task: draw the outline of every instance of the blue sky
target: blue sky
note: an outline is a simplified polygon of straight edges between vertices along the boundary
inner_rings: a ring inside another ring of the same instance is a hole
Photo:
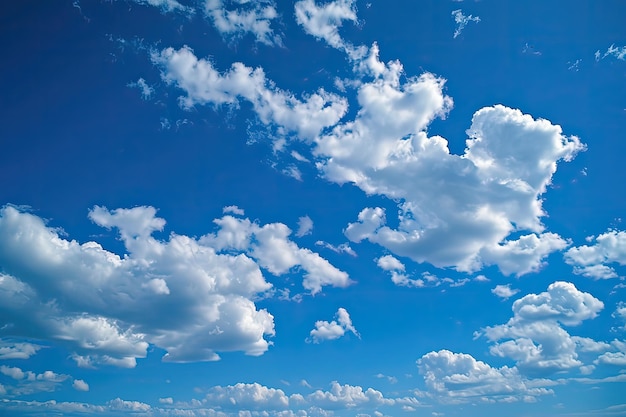
[[[412,2],[224,0],[19,1],[5,6],[0,28],[4,58],[0,64],[2,148],[0,163],[0,415],[280,417],[383,416],[626,416],[626,235],[623,191],[626,115],[626,35],[623,2],[465,1]]]

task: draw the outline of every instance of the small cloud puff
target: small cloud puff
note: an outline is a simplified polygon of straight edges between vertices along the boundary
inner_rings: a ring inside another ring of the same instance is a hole
[[[493,289],[491,291],[493,294],[506,300],[507,299],[518,293],[520,291],[517,289],[511,289],[510,284],[505,284],[507,285],[498,285]]]
[[[307,216],[300,217],[298,221],[298,229],[296,233],[297,238],[298,237],[302,237],[306,235],[308,235],[312,233],[313,226],[313,222],[311,218],[307,215]]]
[[[310,338],[307,338],[307,342],[319,343],[326,340],[334,340],[344,336],[347,331],[351,332],[360,339],[359,333],[353,325],[351,319],[347,310],[340,307],[335,315],[336,320],[330,322],[326,321],[317,321],[315,324],[315,329],[311,330],[310,334]]]
[[[79,379],[75,379],[72,385],[75,390],[80,391],[89,391],[89,385],[83,380]]]

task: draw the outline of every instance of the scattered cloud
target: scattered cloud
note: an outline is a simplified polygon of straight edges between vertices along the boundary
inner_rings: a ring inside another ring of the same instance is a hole
[[[477,16],[475,17],[471,15],[467,16],[463,14],[461,9],[458,9],[451,12],[452,17],[453,16],[456,26],[453,36],[453,38],[457,38],[461,34],[463,30],[467,25],[468,23],[473,22],[477,23],[480,22],[480,17]]]
[[[94,223],[107,229],[117,229],[128,253],[122,257],[106,250],[96,242],[79,243],[59,236],[58,229],[48,227],[42,219],[11,206],[0,209],[0,263],[5,273],[0,275],[0,312],[11,319],[0,331],[2,337],[16,336],[56,341],[74,352],[73,357],[80,366],[92,367],[101,364],[135,367],[135,358],[145,357],[149,343],[168,351],[163,360],[184,362],[220,359],[216,351],[242,351],[250,355],[262,355],[271,344],[265,338],[274,335],[273,317],[266,309],[257,309],[253,300],[273,287],[263,277],[260,267],[280,276],[298,265],[305,273],[303,286],[315,294],[325,285],[347,286],[351,283],[346,273],[338,270],[316,253],[299,247],[288,239],[290,231],[284,224],[276,223],[261,226],[244,219],[238,219],[228,215],[214,222],[221,228],[216,234],[208,234],[198,239],[172,233],[166,242],[151,236],[165,227],[165,220],[156,216],[156,209],[149,207],[110,210],[96,206],[88,215]],[[8,346],[5,341],[2,353],[7,357],[31,356],[38,348],[25,343]]]
[[[312,233],[313,226],[313,222],[311,218],[307,215],[308,216],[303,216],[298,219],[298,229],[296,233],[297,238],[298,237],[302,237],[306,235],[308,235]]]
[[[572,283],[558,281],[551,284],[546,292],[538,294],[529,294],[515,301],[512,306],[513,316],[506,324],[483,328],[477,335],[486,337],[490,341],[495,343],[489,348],[492,355],[514,359],[519,369],[532,374],[545,374],[566,370],[584,365],[578,359],[577,346],[584,350],[590,350],[594,340],[582,340],[573,337],[560,326],[578,326],[582,321],[595,318],[604,307],[602,302],[588,293],[579,291]]]
[[[257,42],[272,46],[274,45],[279,46],[283,45],[281,36],[275,33],[271,26],[273,21],[279,17],[273,1],[269,0],[246,1],[232,0],[224,0],[228,3],[236,7],[227,8],[223,0],[205,0],[205,14],[211,21],[220,34],[226,38],[232,40],[236,40],[249,33],[253,35]]]
[[[150,100],[155,91],[153,87],[147,84],[147,83],[143,78],[139,78],[136,82],[132,82],[128,84],[128,87],[135,88],[136,88],[140,90],[142,99],[146,100]]]
[[[77,380],[74,380],[72,385],[75,390],[80,391],[89,391],[89,386],[85,381],[80,379],[75,379]]]
[[[295,3],[294,9],[297,22],[304,30],[308,34],[318,39],[323,40],[330,46],[345,52],[352,60],[362,58],[367,49],[362,47],[355,47],[351,44],[343,40],[339,33],[339,29],[345,20],[357,24],[356,6],[354,0],[337,0],[328,2],[320,6],[313,0],[302,0]]]
[[[308,249],[298,247],[293,241],[289,240],[291,230],[285,225],[281,223],[274,223],[261,226],[246,219],[240,219],[228,215],[213,221],[221,228],[216,234],[208,234],[200,238],[200,243],[208,245],[220,251],[242,251],[255,260],[263,268],[275,275],[281,275],[287,273],[293,269],[298,268],[304,271],[303,288],[314,294],[320,293],[323,286],[347,287],[353,283],[349,278],[348,274],[336,268],[318,254]]]
[[[564,254],[565,262],[574,267],[574,273],[596,279],[607,279],[619,277],[615,269],[607,264],[616,263],[621,266],[626,265],[626,232],[614,230],[610,230],[597,236],[591,236],[587,238],[588,243],[595,242],[592,246],[586,245],[571,248]]]
[[[316,241],[316,245],[332,250],[333,252],[340,253],[345,253],[351,256],[356,257],[357,257],[357,253],[352,249],[348,242],[343,243],[336,246],[324,241]]]
[[[619,60],[626,60],[626,46],[620,47],[616,47],[613,43],[607,50],[604,54],[601,54],[600,50],[597,50],[594,55],[596,61],[609,57],[613,57]]]
[[[236,62],[226,73],[219,73],[208,60],[198,59],[190,48],[166,49],[152,55],[152,61],[162,69],[162,77],[168,84],[175,84],[187,94],[179,99],[184,109],[203,104],[237,106],[239,98],[250,102],[262,123],[277,126],[282,138],[291,134],[311,145],[316,165],[326,180],[341,184],[352,183],[367,193],[382,195],[399,202],[400,226],[396,231],[387,227],[384,211],[379,208],[366,208],[361,215],[375,215],[366,224],[350,223],[345,234],[353,243],[366,239],[379,244],[396,254],[440,267],[453,267],[460,271],[473,272],[485,265],[496,264],[505,273],[519,275],[539,271],[549,253],[566,248],[568,242],[553,233],[544,233],[540,219],[544,214],[541,196],[550,182],[559,161],[568,161],[585,148],[577,137],[564,137],[560,127],[500,105],[481,109],[474,114],[464,155],[451,154],[444,137],[427,137],[426,130],[432,120],[446,115],[452,107],[452,100],[443,94],[444,80],[426,72],[419,77],[405,78],[402,66],[397,60],[384,64],[378,58],[378,47],[375,43],[367,54],[355,59],[357,75],[373,77],[372,81],[360,83],[357,94],[359,109],[354,120],[337,124],[347,111],[346,99],[321,90],[300,100],[267,80],[261,68],[253,69]],[[524,231],[532,232],[513,240],[505,240],[510,233]],[[353,3],[343,2],[334,4],[346,13]]]
[[[572,71],[577,72],[580,70],[580,65],[582,61],[582,59],[577,59],[577,60],[572,63],[573,62],[568,62],[568,70]]]
[[[491,291],[493,294],[506,300],[507,299],[518,293],[520,291],[517,289],[511,289],[510,284],[505,284],[507,285],[498,285],[493,289]]]
[[[392,384],[396,384],[398,381],[397,377],[385,375],[381,373],[378,374],[376,374],[375,377],[381,379],[386,379],[388,382]]]
[[[542,387],[538,387],[521,376],[517,368],[504,366],[500,368],[494,368],[468,354],[456,353],[446,350],[427,353],[417,361],[418,369],[424,378],[429,394],[443,403],[457,404],[470,402],[479,399],[486,398],[492,401],[508,402],[515,401],[533,401],[536,396],[551,394],[551,390]]]
[[[311,403],[324,409],[342,409],[359,407],[365,404],[371,406],[386,405],[390,405],[394,403],[394,399],[385,398],[381,392],[370,388],[365,390],[359,386],[354,386],[346,384],[342,385],[335,381],[331,382],[331,389],[327,391],[318,390],[307,396],[307,400]]]
[[[0,339],[0,360],[17,359],[28,359],[39,351],[42,347],[42,346],[30,343],[18,342],[14,342],[10,340]],[[0,273],[0,290],[9,287],[13,282],[12,277]]]
[[[239,383],[231,386],[218,386],[211,388],[205,399],[210,405],[228,409],[247,410],[285,409],[289,406],[290,400],[288,396],[280,389],[271,388],[255,383],[249,384]]]
[[[376,260],[378,267],[390,273],[392,282],[398,286],[413,287],[423,287],[425,284],[423,279],[412,279],[407,275],[405,273],[405,265],[396,258],[391,255],[385,255]]]
[[[621,329],[626,330],[626,303],[621,301],[617,304],[615,312],[611,315],[615,318],[621,321],[624,325]]]
[[[535,48],[535,46],[525,43],[524,47],[522,49],[522,53],[527,54],[538,56],[541,56],[542,54],[540,51]]]
[[[318,321],[315,323],[315,327],[310,333],[310,338],[307,339],[307,342],[319,343],[322,341],[337,339],[345,335],[345,333],[349,331],[359,338],[361,337],[352,323],[351,319],[347,310],[340,307],[335,315],[336,320],[330,322],[326,321]]]
[[[0,373],[11,378],[15,384],[7,385],[3,385],[3,389],[10,397],[28,395],[40,392],[53,392],[65,381],[71,378],[69,375],[61,374],[48,370],[39,374],[31,371],[23,371],[21,368],[2,365],[0,368]]]
[[[194,9],[190,7],[185,6],[179,2],[175,0],[131,0],[137,3],[143,5],[152,6],[160,9],[163,13],[178,12],[182,13],[188,16],[194,15]]]
[[[232,206],[227,206],[223,208],[222,212],[225,214],[232,213],[232,214],[240,216],[244,216],[245,212],[244,210],[235,205],[230,205]]]
[[[161,77],[167,84],[174,84],[184,91],[186,95],[179,98],[180,105],[187,110],[197,105],[230,106],[237,106],[240,98],[250,102],[261,122],[267,125],[276,124],[284,135],[295,133],[299,138],[312,140],[322,129],[337,123],[347,110],[347,103],[345,99],[321,89],[315,93],[304,96],[304,100],[300,100],[290,93],[275,87],[273,83],[266,79],[264,72],[261,68],[252,69],[239,62],[234,63],[228,72],[220,74],[209,60],[197,58],[188,46],[177,50],[170,48],[152,54],[152,62],[162,69]]]

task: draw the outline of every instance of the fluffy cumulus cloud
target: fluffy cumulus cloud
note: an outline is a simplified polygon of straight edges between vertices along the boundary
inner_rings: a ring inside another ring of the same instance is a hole
[[[440,137],[427,137],[424,129],[434,116],[444,114],[451,104],[442,93],[443,81],[425,74],[404,87],[378,79],[379,89],[360,95],[362,107],[355,121],[337,127],[329,134],[320,138],[318,154],[330,157],[320,165],[327,178],[338,183],[351,182],[370,194],[379,194],[400,201],[399,227],[395,229],[386,226],[386,213],[381,207],[363,209],[357,220],[346,227],[346,236],[356,242],[366,239],[383,246],[396,254],[441,267],[453,267],[460,271],[476,271],[486,264],[497,264],[504,273],[522,274],[538,270],[548,253],[567,247],[567,242],[556,234],[544,232],[540,219],[544,214],[541,198],[555,171],[559,160],[569,160],[584,147],[577,137],[563,137],[560,127],[500,105],[481,109],[474,115],[464,155],[450,155],[446,140]],[[525,230],[532,232],[507,241],[508,234]],[[362,88],[373,88],[366,84]]]
[[[487,327],[478,333],[494,343],[489,350],[493,355],[514,359],[519,369],[531,374],[546,374],[583,366],[583,364],[578,358],[578,351],[591,351],[600,346],[597,342],[571,336],[562,326],[576,326],[585,320],[594,319],[604,306],[602,302],[588,293],[580,291],[571,283],[558,281],[550,285],[545,293],[529,294],[515,301],[512,308],[513,316],[506,324]]]
[[[27,343],[10,343],[17,337],[42,340],[53,340],[64,345],[73,352],[72,356],[80,366],[110,365],[134,367],[138,358],[145,357],[150,343],[167,351],[164,360],[177,361],[219,360],[218,351],[242,351],[250,355],[262,355],[271,343],[266,339],[274,334],[273,316],[264,309],[257,309],[253,300],[273,287],[264,278],[259,265],[277,275],[288,273],[294,266],[306,271],[304,286],[316,293],[325,285],[345,286],[350,282],[347,275],[310,250],[300,248],[288,239],[289,229],[279,223],[260,226],[240,218],[247,230],[228,228],[229,215],[218,221],[225,229],[198,239],[172,233],[167,240],[157,240],[152,233],[163,229],[165,222],[152,207],[110,210],[97,206],[88,214],[92,221],[103,227],[117,230],[127,252],[123,257],[108,251],[96,242],[80,243],[60,237],[58,230],[47,226],[41,218],[6,205],[0,212],[0,261],[4,271],[0,278],[0,314],[5,318],[0,330],[0,336],[5,338],[1,352],[6,357],[29,357],[39,348]],[[250,244],[250,232],[256,233],[255,245]]]
[[[269,410],[286,409],[290,403],[290,399],[282,390],[271,388],[255,383],[249,384],[239,383],[235,385],[223,387],[217,386],[212,388],[205,398],[208,405],[225,409],[248,410]]]
[[[511,297],[519,292],[519,290],[510,288],[510,284],[505,284],[507,285],[498,285],[493,289],[490,291],[495,295],[504,299],[507,299]]]
[[[423,279],[411,279],[405,272],[406,266],[399,260],[391,255],[385,255],[376,260],[378,267],[390,273],[392,282],[398,286],[415,287],[422,287],[426,284]]]
[[[331,389],[328,391],[317,390],[306,397],[310,403],[321,408],[328,409],[341,409],[358,407],[366,404],[374,407],[382,405],[390,405],[394,404],[394,399],[385,398],[381,392],[370,388],[366,390],[359,386],[354,386],[346,384],[342,385],[335,381],[331,382]]]
[[[597,279],[606,279],[619,277],[617,273],[613,267],[606,264],[617,264],[621,266],[626,265],[626,232],[613,230],[610,230],[605,233],[595,236],[588,237],[587,240],[594,245],[584,245],[570,248],[565,254],[565,261],[574,267],[574,273]]]
[[[565,248],[569,243],[556,234],[545,232],[541,219],[546,214],[542,207],[542,198],[560,161],[570,161],[584,146],[576,136],[564,136],[561,127],[501,105],[479,109],[474,115],[463,155],[451,154],[446,138],[427,135],[427,128],[435,118],[444,118],[453,106],[452,99],[444,94],[445,80],[429,73],[414,77],[407,76],[400,61],[381,62],[376,43],[369,48],[348,46],[337,33],[342,21],[356,21],[353,1],[335,1],[321,5],[307,0],[296,3],[296,16],[305,31],[346,52],[354,65],[355,77],[352,84],[357,90],[357,110],[352,120],[343,120],[348,106],[346,98],[321,90],[300,98],[275,86],[260,68],[251,68],[235,62],[228,71],[219,72],[209,60],[196,57],[190,48],[167,48],[152,54],[152,62],[161,68],[163,81],[182,89],[181,105],[186,108],[204,104],[238,106],[242,101],[249,103],[262,123],[276,128],[275,150],[289,145],[285,138],[303,141],[310,145],[311,158],[325,179],[335,183],[351,183],[367,193],[385,196],[399,204],[399,226],[393,229],[386,225],[385,211],[379,207],[364,208],[357,221],[348,225],[345,235],[355,243],[365,239],[383,246],[395,254],[440,267],[453,267],[460,271],[473,272],[485,265],[498,265],[503,273],[520,275],[539,270],[550,253]]]
[[[212,21],[215,28],[225,37],[231,39],[237,39],[248,33],[254,36],[256,41],[268,45],[282,45],[282,39],[271,27],[272,23],[278,16],[275,6],[271,0],[256,0],[252,1],[244,0],[225,0],[229,5],[228,7],[223,0],[205,0],[205,14]]]
[[[291,230],[282,223],[274,223],[261,226],[246,219],[227,215],[214,221],[220,228],[217,233],[204,235],[199,241],[221,251],[231,251],[236,250],[243,251],[257,261],[259,265],[275,275],[282,275],[297,267],[301,268],[304,272],[303,287],[313,294],[319,293],[323,286],[348,287],[352,282],[347,273],[336,268],[318,254],[308,249],[298,247],[293,241],[289,240]]]
[[[0,360],[15,359],[27,359],[34,355],[37,351],[41,349],[41,346],[30,343],[23,343],[0,339]],[[12,281],[12,277],[0,273],[0,290],[6,287],[4,285],[11,285]]]
[[[78,390],[79,391],[89,391],[89,386],[85,381],[80,379],[75,379],[77,380],[74,380],[72,385],[74,389]]]
[[[491,400],[507,402],[520,400],[533,401],[535,396],[552,393],[548,389],[540,387],[523,378],[515,367],[511,368],[505,366],[501,368],[494,368],[468,354],[456,353],[446,350],[428,353],[417,361],[418,367],[428,389],[428,394],[445,403],[460,403],[487,400]]]
[[[358,332],[352,323],[350,316],[346,309],[340,307],[335,315],[336,320],[330,322],[326,321],[318,321],[315,323],[315,327],[310,333],[310,338],[306,340],[314,343],[318,343],[322,341],[338,339],[346,334],[346,332],[352,332],[355,336],[360,337]]]
[[[304,96],[302,100],[297,98],[292,94],[278,88],[266,78],[262,68],[253,69],[241,63],[234,63],[229,71],[221,74],[208,59],[198,59],[189,47],[179,49],[167,48],[158,53],[153,53],[152,62],[162,68],[162,79],[169,84],[174,84],[184,91],[185,95],[180,98],[180,104],[185,108],[190,108],[196,105],[210,104],[215,106],[228,105],[236,106],[241,98],[251,104],[262,123],[277,125],[284,134],[295,133],[299,138],[311,140],[323,129],[337,123],[347,110],[347,100],[320,89],[315,93]]]

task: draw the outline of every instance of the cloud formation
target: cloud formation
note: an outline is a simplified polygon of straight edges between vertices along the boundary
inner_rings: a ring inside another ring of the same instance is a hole
[[[242,0],[225,0],[228,3],[236,7],[227,8],[223,0],[205,0],[204,7],[204,11],[206,15],[211,21],[220,34],[226,38],[233,40],[238,39],[248,33],[252,34],[255,38],[257,42],[272,46],[273,45],[282,46],[282,40],[281,36],[275,33],[271,26],[273,21],[279,17],[273,1],[269,0],[244,1]]]
[[[430,395],[445,403],[458,404],[478,400],[509,402],[514,401],[533,401],[536,396],[549,394],[553,391],[541,387],[537,387],[521,376],[515,367],[511,368],[504,366],[500,368],[494,368],[468,354],[456,353],[446,350],[429,352],[417,361],[418,369],[423,376]]]
[[[353,333],[356,337],[360,338],[359,333],[353,325],[349,314],[345,308],[339,308],[335,315],[336,320],[329,322],[320,320],[315,323],[315,328],[310,331],[310,338],[306,340],[315,343],[319,343],[323,341],[338,339],[343,336],[348,332]]]
[[[186,93],[178,99],[183,108],[189,109],[197,105],[207,105],[220,106],[224,105],[237,106],[240,98],[249,102],[262,123],[268,125],[272,124],[279,126],[284,135],[295,133],[300,139],[311,140],[323,129],[337,123],[347,110],[347,103],[345,99],[321,89],[314,93],[299,99],[289,92],[280,89],[267,79],[262,68],[253,69],[237,62],[232,65],[230,70],[222,74],[214,68],[212,63],[206,59],[198,59],[191,48],[185,46],[177,50],[170,48],[152,54],[152,62],[162,69],[161,77],[168,84],[175,85]]]
[[[614,230],[610,230],[605,233],[595,236],[591,236],[587,238],[588,243],[594,242],[594,245],[586,245],[570,248],[564,255],[566,262],[574,267],[574,273],[596,279],[607,279],[619,277],[617,273],[613,267],[606,264],[616,264],[621,266],[626,265],[626,232]]]
[[[584,365],[578,358],[578,350],[593,350],[594,340],[583,340],[571,336],[562,326],[578,326],[582,321],[595,318],[604,307],[602,302],[590,294],[578,290],[573,283],[558,281],[549,285],[547,291],[539,294],[529,294],[515,301],[512,306],[513,317],[505,324],[485,328],[476,334],[485,337],[494,344],[489,348],[492,355],[514,359],[519,369],[531,374],[540,375],[563,371]]]
[[[480,17],[477,16],[475,17],[471,15],[468,16],[464,15],[461,9],[458,9],[451,12],[451,14],[454,19],[456,26],[453,36],[453,38],[457,38],[461,34],[463,30],[467,25],[468,23],[473,22],[477,23],[480,22]]]
[[[152,234],[165,228],[165,220],[156,216],[156,209],[149,207],[110,210],[96,206],[89,213],[90,219],[99,226],[117,230],[127,252],[123,257],[108,251],[96,242],[80,243],[62,238],[56,229],[47,226],[41,218],[11,206],[0,209],[0,259],[4,272],[0,277],[0,313],[12,319],[0,329],[1,337],[25,337],[42,341],[53,340],[67,347],[78,364],[87,367],[104,364],[134,368],[137,358],[146,357],[148,345],[153,344],[167,351],[164,360],[181,362],[217,360],[219,351],[242,351],[250,355],[262,355],[271,343],[265,338],[274,335],[273,316],[265,309],[257,309],[253,300],[273,287],[264,279],[260,266],[276,275],[286,274],[297,265],[305,271],[304,288],[317,293],[323,285],[345,286],[351,282],[347,275],[310,250],[300,248],[288,239],[289,228],[279,223],[260,226],[245,219],[237,219],[227,215],[215,222],[222,228],[215,234],[206,235],[198,239],[172,233],[167,240],[157,240]],[[10,344],[5,340],[1,353],[6,357],[28,357],[40,347],[24,343]],[[250,239],[254,232],[256,237],[254,245]]]

